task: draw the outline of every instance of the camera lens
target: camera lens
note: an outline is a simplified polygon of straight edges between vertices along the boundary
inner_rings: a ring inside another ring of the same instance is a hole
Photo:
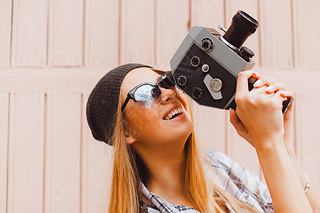
[[[249,15],[243,11],[239,11],[233,16],[231,25],[225,34],[221,39],[224,43],[230,47],[235,50],[236,49],[238,50],[249,36],[255,32],[258,26],[258,21],[257,21]]]

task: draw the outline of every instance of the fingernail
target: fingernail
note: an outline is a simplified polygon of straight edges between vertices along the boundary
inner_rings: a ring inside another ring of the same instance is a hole
[[[260,79],[256,81],[253,85],[255,87],[259,86],[260,84],[261,86],[262,81]]]
[[[252,75],[254,78],[259,78],[259,74],[257,72],[253,72]]]
[[[274,88],[275,87],[271,85],[267,87],[266,90],[267,91],[272,91]]]

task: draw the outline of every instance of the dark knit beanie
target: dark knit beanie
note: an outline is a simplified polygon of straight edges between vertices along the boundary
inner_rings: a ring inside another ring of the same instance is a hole
[[[86,110],[87,120],[90,128],[95,139],[101,141],[105,142],[110,145],[111,139],[113,132],[115,124],[119,93],[120,93],[120,87],[124,78],[131,70],[142,67],[146,67],[151,68],[150,66],[141,64],[136,64],[133,63],[129,64],[122,65],[110,71],[105,75],[101,78],[92,91],[88,99]]]

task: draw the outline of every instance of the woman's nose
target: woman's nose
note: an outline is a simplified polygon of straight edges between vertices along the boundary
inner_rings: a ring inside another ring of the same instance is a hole
[[[171,100],[176,96],[175,91],[172,89],[167,89],[160,87],[161,93],[161,103],[164,104],[165,104]]]

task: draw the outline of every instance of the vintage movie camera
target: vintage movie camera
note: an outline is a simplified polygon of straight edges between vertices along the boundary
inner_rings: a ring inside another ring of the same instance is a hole
[[[176,85],[198,103],[202,105],[224,109],[236,109],[235,97],[237,78],[238,74],[242,71],[252,69],[255,64],[252,58],[255,54],[250,49],[242,45],[250,35],[254,33],[258,27],[258,22],[244,11],[239,11],[233,16],[231,25],[227,30],[220,26],[218,28],[226,33],[222,36],[216,29],[197,26],[193,27],[183,41],[170,61],[171,71],[168,76]],[[291,100],[283,101],[283,113],[285,113]],[[251,91],[255,79],[251,78],[248,83]]]

